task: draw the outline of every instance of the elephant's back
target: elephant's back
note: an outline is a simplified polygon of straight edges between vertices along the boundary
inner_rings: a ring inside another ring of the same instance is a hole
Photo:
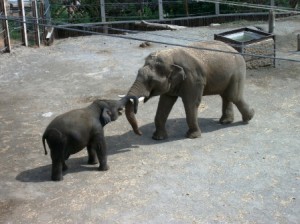
[[[89,127],[92,125],[93,121],[92,117],[88,110],[84,109],[75,109],[60,115],[59,115],[52,120],[48,126],[47,129],[56,129],[64,133],[68,133],[71,130],[76,130],[79,126],[82,130],[82,127]]]
[[[242,57],[239,53],[239,52],[229,45],[223,42],[219,41],[209,41],[205,42],[200,42],[194,43],[190,46],[195,47],[188,51],[202,60],[215,58],[217,59],[222,58],[223,60],[224,56],[233,56]],[[198,48],[200,49],[195,49]]]
[[[218,66],[218,71],[220,70],[229,72],[233,70],[239,69],[246,70],[246,66],[245,61],[243,57],[239,52],[229,45],[223,42],[219,41],[209,41],[205,42],[198,42],[191,45],[193,48],[186,50],[201,64],[205,64],[205,67],[209,68],[213,70]],[[194,49],[198,47],[200,49]]]

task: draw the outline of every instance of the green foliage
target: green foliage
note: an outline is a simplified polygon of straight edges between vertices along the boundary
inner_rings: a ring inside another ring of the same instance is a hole
[[[78,7],[73,7],[73,11],[70,10],[73,0],[50,0],[51,4],[51,10],[52,18],[55,23],[78,23],[97,22],[101,22],[100,4],[100,0],[80,0],[81,5]],[[105,0],[106,21],[110,21],[150,19],[158,19],[158,0],[140,0],[136,1],[130,0]],[[169,18],[188,16],[210,15],[215,13],[215,4],[213,3],[198,2],[190,0],[169,0],[167,1],[163,1],[164,17]],[[267,10],[265,10],[233,5],[220,4],[220,13],[232,13],[255,12],[262,12]],[[255,4],[264,5],[270,5],[270,0],[236,0],[230,2]],[[288,0],[275,0],[275,5],[282,7],[289,7]]]

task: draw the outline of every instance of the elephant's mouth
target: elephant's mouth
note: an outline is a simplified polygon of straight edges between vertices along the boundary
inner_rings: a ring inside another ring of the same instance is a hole
[[[144,103],[145,103],[151,98],[155,96],[161,95],[159,93],[154,91],[155,90],[150,91],[150,93],[148,96],[144,96]],[[140,101],[141,96],[139,99]]]
[[[141,96],[138,98],[139,103],[140,102],[144,101],[145,103],[145,99],[146,101],[150,98],[149,96],[147,100],[146,99],[148,97]],[[126,96],[127,95],[118,95],[119,98],[122,98]],[[123,112],[125,108],[121,108],[121,110],[120,108],[118,112]],[[130,100],[133,104],[133,100],[131,99]]]

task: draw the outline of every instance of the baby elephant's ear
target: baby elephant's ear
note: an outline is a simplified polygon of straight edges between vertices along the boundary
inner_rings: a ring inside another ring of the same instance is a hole
[[[102,112],[100,116],[100,121],[102,125],[102,127],[103,127],[110,122],[111,122],[111,111],[109,109],[105,108],[102,110]]]
[[[176,86],[186,79],[186,74],[183,68],[180,66],[173,64],[171,66],[171,73],[169,79],[172,87]]]

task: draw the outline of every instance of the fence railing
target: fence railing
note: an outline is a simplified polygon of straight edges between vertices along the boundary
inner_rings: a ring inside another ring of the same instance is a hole
[[[205,1],[195,0],[186,0],[179,1],[163,0],[123,1],[122,3],[116,0],[107,1],[103,0],[95,0],[93,4],[83,4],[85,0],[68,0],[54,1],[50,5],[50,0],[31,0],[31,6],[25,5],[23,0],[18,0],[18,5],[13,7],[7,5],[7,0],[0,0],[0,52],[11,52],[11,45],[40,46],[41,42],[47,44],[53,30],[50,25],[60,25],[65,26],[83,24],[89,23],[102,25],[132,22],[138,20],[148,20],[166,23],[180,20],[184,21],[184,25],[186,25],[185,21],[192,21],[196,19],[214,19],[218,17],[229,18],[242,18],[238,15],[252,16],[268,15],[270,7],[279,6],[275,0],[265,0],[269,4],[259,5],[264,7],[247,6],[244,4],[234,4],[235,13],[232,13],[233,6],[221,4],[218,0]]]

